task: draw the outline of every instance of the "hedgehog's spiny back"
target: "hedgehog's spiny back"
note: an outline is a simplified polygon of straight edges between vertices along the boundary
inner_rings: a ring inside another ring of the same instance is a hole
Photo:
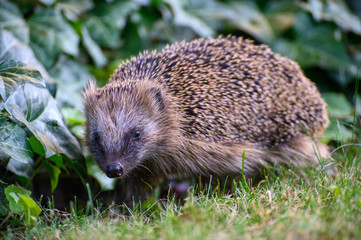
[[[305,130],[318,137],[322,134],[328,123],[326,106],[314,84],[305,77],[297,64],[290,60],[273,53],[269,48],[263,45],[254,45],[251,41],[238,38],[217,38],[219,39],[196,40],[188,43],[184,42],[167,47],[160,53],[145,53],[127,62],[117,70],[111,80],[128,81],[132,79],[158,81],[166,85],[167,92],[177,98],[176,108],[182,115],[181,124],[184,135],[199,140],[215,142],[242,142],[247,141],[269,146],[288,141],[295,136],[303,134]]]

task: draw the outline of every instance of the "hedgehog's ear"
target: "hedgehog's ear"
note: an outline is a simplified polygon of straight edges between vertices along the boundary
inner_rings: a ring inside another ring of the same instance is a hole
[[[149,89],[148,88],[147,92],[154,102],[159,109],[160,111],[164,111],[165,107],[164,101],[162,93],[160,89],[156,87],[153,87]]]
[[[89,80],[87,85],[85,89],[83,91],[83,96],[85,99],[92,95],[96,93],[96,89],[97,89],[94,81],[90,80]]]
[[[89,81],[87,86],[83,91],[83,99],[82,99],[84,106],[88,106],[94,104],[94,101],[97,96],[98,96],[97,92],[97,88],[94,81],[90,80]]]

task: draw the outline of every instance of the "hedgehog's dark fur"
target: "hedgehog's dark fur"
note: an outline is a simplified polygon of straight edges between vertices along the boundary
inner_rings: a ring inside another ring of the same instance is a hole
[[[85,109],[87,121],[86,138],[91,151],[102,169],[107,172],[107,166],[116,163],[123,169],[114,176],[127,175],[142,167],[156,176],[184,176],[211,175],[219,177],[226,176],[236,176],[242,174],[242,155],[245,150],[244,173],[250,177],[261,169],[264,164],[289,163],[303,165],[308,161],[317,162],[319,155],[327,156],[327,147],[318,142],[328,124],[327,108],[314,83],[305,77],[298,64],[273,52],[266,45],[254,45],[252,41],[239,38],[230,37],[213,39],[201,39],[165,47],[161,52],[144,53],[122,64],[114,73],[109,84],[101,88],[97,88],[91,83],[85,93]]]

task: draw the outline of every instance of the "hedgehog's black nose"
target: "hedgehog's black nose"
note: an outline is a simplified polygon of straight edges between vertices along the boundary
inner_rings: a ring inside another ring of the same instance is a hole
[[[109,178],[113,178],[120,177],[123,175],[123,168],[121,164],[119,163],[113,163],[109,164],[106,168],[106,174]]]

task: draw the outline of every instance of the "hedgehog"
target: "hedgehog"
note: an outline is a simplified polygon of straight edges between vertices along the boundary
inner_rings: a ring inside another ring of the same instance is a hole
[[[251,40],[230,36],[224,37],[201,39],[169,45],[160,51],[144,52],[122,63],[110,78],[109,83],[99,89],[91,81],[84,92],[84,105],[86,120],[86,141],[91,153],[102,170],[111,178],[130,176],[137,177],[140,171],[148,177],[188,177],[211,176],[219,178],[243,176],[250,177],[254,176],[267,166],[286,165],[305,166],[310,163],[317,163],[328,155],[327,146],[321,143],[320,139],[328,125],[327,106],[314,83],[306,77],[296,62],[273,52],[268,46],[256,44]]]

